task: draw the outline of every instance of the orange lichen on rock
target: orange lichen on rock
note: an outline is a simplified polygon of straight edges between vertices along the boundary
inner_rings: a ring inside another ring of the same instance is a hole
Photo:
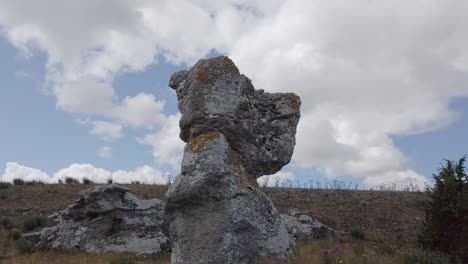
[[[298,121],[294,120],[288,120],[288,127],[292,128],[296,128],[298,123]]]
[[[200,66],[195,73],[195,80],[205,83],[209,81],[214,77],[220,72],[226,73],[230,73],[232,76],[236,76],[240,75],[239,69],[235,65],[228,57],[224,56],[221,60],[216,60],[210,59],[202,61]]]
[[[217,131],[212,131],[200,135],[191,139],[188,143],[187,146],[188,150],[192,152],[193,153],[200,153],[204,148],[207,142],[219,138],[221,135],[221,133]]]
[[[286,98],[289,102],[290,103],[289,106],[293,111],[299,112],[300,110],[301,102],[299,96],[293,93],[284,93],[283,92],[282,97]]]

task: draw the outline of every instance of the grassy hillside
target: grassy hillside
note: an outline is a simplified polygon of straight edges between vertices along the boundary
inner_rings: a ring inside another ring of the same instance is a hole
[[[415,238],[424,215],[422,209],[427,198],[425,193],[413,192],[354,191],[346,190],[326,190],[263,188],[264,192],[270,197],[281,213],[295,208],[305,212],[329,226],[346,233],[331,239],[309,242],[300,242],[291,258],[286,260],[268,259],[265,263],[319,263],[326,258],[320,256],[320,250],[339,244],[340,250],[336,255],[346,263],[404,263],[405,252],[410,248]],[[143,258],[125,254],[102,254],[94,255],[75,252],[37,252],[30,254],[21,254],[11,237],[12,229],[25,230],[24,223],[36,217],[43,218],[52,213],[65,208],[78,198],[80,191],[94,185],[70,184],[44,185],[31,185],[11,186],[7,189],[0,189],[0,219],[4,225],[0,229],[0,262],[11,263],[168,263],[168,257],[156,258]],[[134,184],[126,186],[141,199],[162,198],[167,188],[166,186]],[[52,224],[47,222],[43,225]]]

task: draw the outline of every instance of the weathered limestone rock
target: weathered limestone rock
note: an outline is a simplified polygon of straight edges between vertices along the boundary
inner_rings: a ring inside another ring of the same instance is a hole
[[[140,200],[130,193],[127,188],[114,184],[107,186],[99,186],[81,193],[79,199],[66,209],[50,216],[58,224],[53,227],[43,229],[42,231],[25,235],[23,238],[40,248],[66,249],[77,249],[89,252],[106,252],[110,251],[123,252],[132,252],[140,254],[156,254],[170,249],[170,244],[164,219],[164,203],[158,199],[146,200]]]
[[[256,178],[266,175],[273,174],[278,171],[289,162],[294,149],[296,128],[300,117],[299,111],[301,103],[299,97],[292,93],[266,93],[261,90],[255,90],[249,78],[240,74],[238,69],[228,57],[220,57],[212,59],[201,60],[189,71],[181,71],[172,75],[169,84],[177,93],[179,108],[182,115],[180,122],[181,132],[180,136],[183,141],[187,142],[199,135],[213,131],[218,131],[225,135],[232,149],[237,152],[247,173]]]
[[[286,214],[281,214],[281,218],[282,218],[286,226],[290,239],[291,244],[295,244],[295,242],[299,240],[320,239],[324,238],[333,233],[334,231],[317,220],[304,213],[297,210],[291,210]]]
[[[265,174],[271,174],[278,171],[289,162],[294,149],[296,127],[299,120],[300,99],[294,94],[272,94],[254,90],[250,80],[239,72],[233,62],[227,56],[199,61],[192,69],[175,73],[171,78],[170,85],[177,93],[179,107],[182,117],[180,121],[181,139],[187,142],[181,167],[181,172],[166,194],[166,211],[170,225],[170,232],[172,247],[171,263],[253,263],[257,257],[285,253],[289,248],[289,240],[287,231],[283,221],[269,198],[258,189],[255,179]]]

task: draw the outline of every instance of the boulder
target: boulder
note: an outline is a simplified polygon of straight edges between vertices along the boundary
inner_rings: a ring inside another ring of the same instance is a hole
[[[164,203],[158,199],[146,200],[140,200],[132,194],[123,186],[114,184],[106,186],[100,186],[81,192],[79,199],[67,208],[49,217],[58,224],[38,232],[24,235],[23,238],[39,248],[64,249],[76,249],[88,252],[131,252],[139,254],[149,254],[153,255],[171,249],[166,224],[164,220]]]
[[[290,239],[291,244],[295,244],[299,240],[307,240],[322,239],[335,232],[334,231],[317,220],[306,214],[297,210],[291,210],[286,214],[281,214],[281,218],[282,218],[286,226]]]
[[[170,228],[172,251],[171,263],[252,263],[260,256],[279,255],[289,251],[290,244],[286,226],[269,198],[258,189],[256,179],[262,175],[275,173],[289,162],[294,149],[296,128],[300,116],[299,112],[300,102],[299,97],[293,94],[269,93],[254,89],[249,79],[243,75],[229,58],[222,56],[212,59],[200,60],[191,70],[174,73],[170,81],[170,86],[176,90],[179,108],[182,115],[180,122],[180,136],[186,143],[180,174],[166,193],[166,211]]]

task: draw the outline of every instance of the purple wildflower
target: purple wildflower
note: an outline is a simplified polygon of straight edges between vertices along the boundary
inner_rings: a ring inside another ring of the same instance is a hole
[[[336,244],[332,249],[332,253],[338,253],[340,249],[339,244]]]
[[[327,256],[329,252],[328,251],[327,249],[321,249],[320,251],[320,255],[323,256]]]

